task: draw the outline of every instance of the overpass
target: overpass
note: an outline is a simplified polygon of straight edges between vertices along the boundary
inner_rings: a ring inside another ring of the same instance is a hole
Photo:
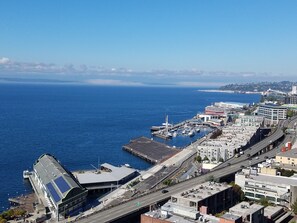
[[[164,194],[161,190],[151,192],[135,198],[131,200],[121,203],[115,206],[109,206],[102,210],[98,212],[92,214],[83,218],[77,219],[78,222],[85,223],[98,223],[113,222],[147,207],[154,204],[170,199],[170,196],[179,192],[183,191],[196,185],[205,182],[211,178],[218,179],[225,176],[235,173],[241,169],[242,169],[242,166],[254,165],[265,160],[265,156],[272,157],[276,155],[276,150],[268,150],[266,154],[259,155],[259,159],[248,160],[249,157],[245,155],[238,158],[234,158],[227,163],[225,163],[218,168],[206,174],[187,180],[166,188],[168,192]],[[283,127],[287,127],[295,123],[297,119],[296,117],[290,120],[286,120],[280,123],[277,129],[268,137],[258,143],[254,145],[249,149],[251,156],[258,154],[265,148],[270,145],[274,142],[280,139],[284,136],[282,129]]]

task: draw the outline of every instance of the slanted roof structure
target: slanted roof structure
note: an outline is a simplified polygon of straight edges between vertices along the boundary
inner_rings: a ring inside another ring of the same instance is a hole
[[[86,193],[86,191],[76,180],[71,173],[66,170],[59,162],[56,158],[49,154],[44,154],[34,163],[33,167],[35,172],[42,184],[47,193],[49,194],[56,206],[72,197],[82,193]]]

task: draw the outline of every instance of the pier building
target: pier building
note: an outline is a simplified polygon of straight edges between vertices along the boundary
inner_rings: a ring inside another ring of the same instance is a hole
[[[33,175],[37,184],[35,187],[38,186],[43,193],[46,200],[48,204],[50,209],[57,218],[59,219],[60,216],[67,216],[74,212],[78,211],[83,208],[86,202],[87,190],[82,187],[77,181],[71,173],[63,167],[61,163],[53,156],[49,154],[44,154],[37,159],[33,166]]]
[[[81,185],[90,191],[104,191],[118,188],[119,187],[127,182],[132,179],[139,175],[138,171],[132,168],[125,166],[117,167],[107,163],[105,163],[101,165],[99,169],[92,171],[83,171],[75,172],[73,173]]]
[[[132,140],[131,139],[129,144],[123,146],[124,150],[133,154],[153,164],[160,163],[171,157],[181,151],[179,150],[171,147],[165,144],[158,142],[155,141],[145,137],[139,137],[139,138]]]

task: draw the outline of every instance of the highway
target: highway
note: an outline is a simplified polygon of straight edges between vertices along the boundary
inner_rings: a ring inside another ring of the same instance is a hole
[[[202,183],[206,181],[211,177],[218,178],[234,173],[242,169],[242,166],[247,166],[256,164],[265,160],[265,156],[271,157],[276,155],[277,149],[273,149],[264,154],[257,156],[260,158],[256,159],[248,160],[250,158],[246,156],[246,154],[238,158],[235,158],[229,161],[229,164],[225,163],[217,169],[206,174],[200,176],[174,185],[167,188],[168,192],[163,194],[162,191],[155,191],[150,193],[126,202],[122,204],[106,209],[84,218],[77,220],[82,223],[95,223],[102,222],[102,223],[114,221],[134,212],[160,201],[169,199],[171,195],[175,194]],[[279,125],[277,130],[268,137],[256,144],[252,146],[252,149],[245,150],[247,154],[248,150],[252,157],[253,156],[268,146],[273,142],[281,138],[284,134],[282,130],[283,127],[288,127],[294,124],[297,120],[297,116],[293,119],[284,121]]]

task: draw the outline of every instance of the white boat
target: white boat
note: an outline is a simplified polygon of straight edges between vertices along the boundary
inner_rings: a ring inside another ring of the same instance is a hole
[[[188,136],[193,137],[195,134],[194,130],[191,130],[188,134]]]
[[[151,131],[158,131],[166,128],[164,127],[166,126],[152,126],[151,129]]]
[[[30,175],[33,175],[31,174],[33,173],[28,170],[24,170],[23,173],[23,177],[24,179],[28,179]]]
[[[201,129],[197,128],[194,130],[198,133],[201,131],[199,130]]]
[[[175,132],[177,131],[173,132],[172,136],[175,137],[177,137],[177,132]]]
[[[173,136],[172,133],[168,132],[167,134],[167,138],[171,138]]]

